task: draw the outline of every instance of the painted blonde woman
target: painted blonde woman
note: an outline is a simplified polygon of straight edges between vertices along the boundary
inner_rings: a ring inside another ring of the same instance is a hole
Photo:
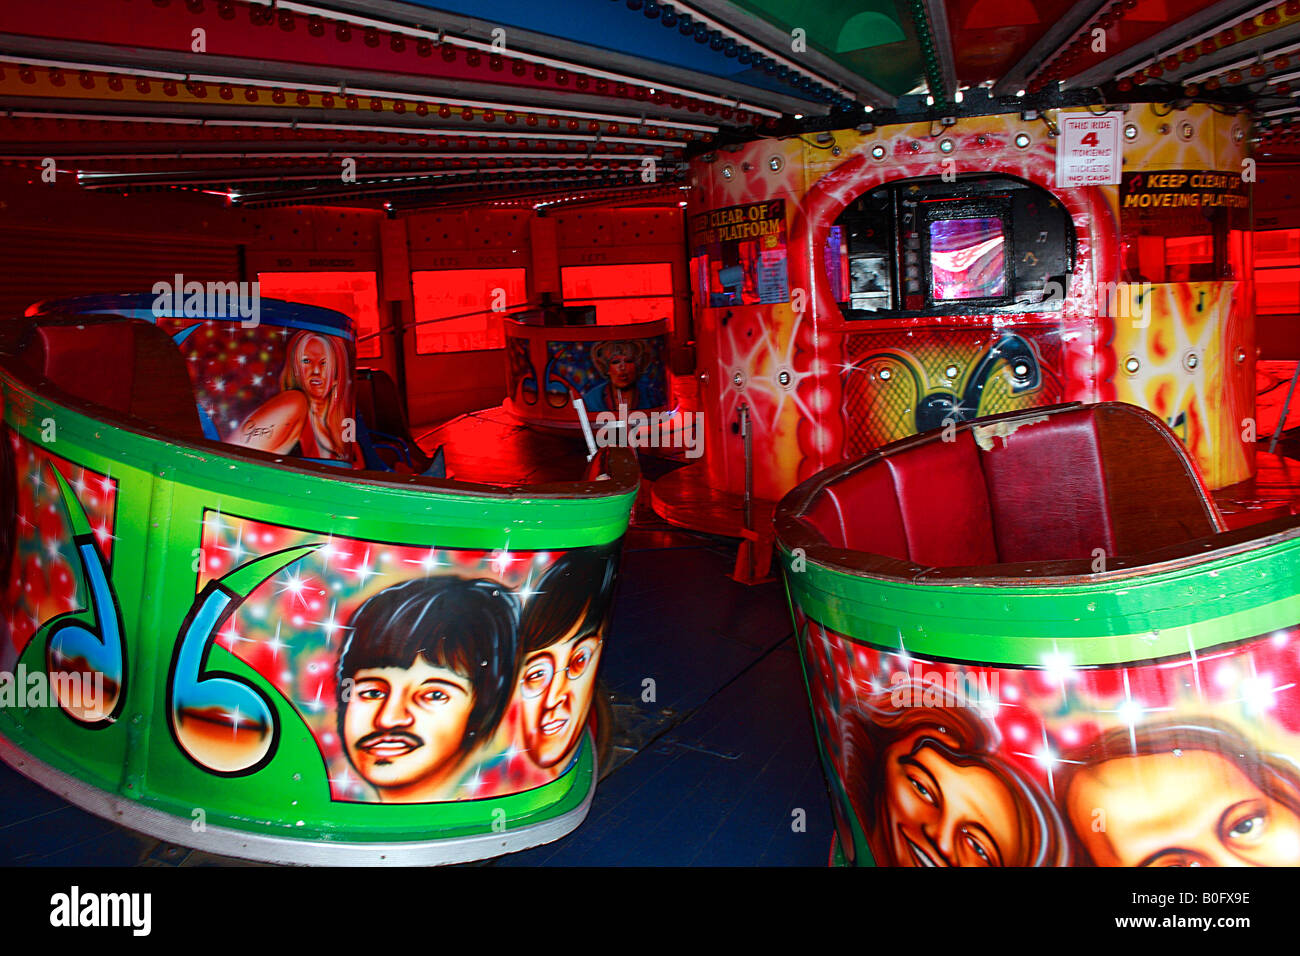
[[[346,460],[351,458],[350,443],[343,439],[343,426],[352,404],[346,343],[338,337],[303,331],[290,338],[280,379],[281,392],[264,403],[245,420],[231,440],[238,445],[276,454],[287,454],[305,458]]]
[[[652,363],[652,347],[645,340],[620,340],[597,343],[591,351],[592,361],[597,372],[604,380],[590,387],[582,396],[588,412],[617,412],[621,406],[630,410],[655,408],[664,405],[665,399],[660,388],[643,374]]]

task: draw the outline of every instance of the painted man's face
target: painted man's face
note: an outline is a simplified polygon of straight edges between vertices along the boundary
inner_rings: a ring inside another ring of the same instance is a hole
[[[430,798],[456,764],[473,701],[473,690],[465,675],[430,664],[420,655],[409,668],[389,667],[359,669],[344,716],[344,741],[349,759],[362,777],[379,789],[384,802],[420,802]]]
[[[902,866],[1002,866],[1018,864],[1023,850],[1015,799],[1005,783],[984,766],[958,764],[946,750],[957,743],[935,727],[915,731],[885,750],[885,833],[881,834],[895,863]]]
[[[609,378],[614,387],[620,389],[628,389],[634,384],[638,377],[638,371],[635,359],[630,353],[621,351],[614,351],[609,360]]]
[[[595,686],[595,675],[602,642],[598,635],[590,633],[580,638],[575,633],[525,658],[520,684],[525,744],[535,763],[542,767],[554,766],[567,756],[576,744],[585,722]]]
[[[1261,791],[1230,757],[1208,750],[1187,751],[1120,757],[1090,766],[1072,779],[1066,801],[1072,827],[1098,865],[1123,866],[1294,866],[1300,863],[1300,816]]]
[[[313,336],[308,339],[299,356],[298,377],[312,400],[321,401],[327,397],[334,384],[334,372],[331,351],[319,337]]]

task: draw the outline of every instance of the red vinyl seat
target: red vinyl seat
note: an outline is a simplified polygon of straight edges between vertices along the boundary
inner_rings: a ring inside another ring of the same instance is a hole
[[[147,321],[117,316],[84,316],[68,317],[43,315],[10,322],[3,338],[9,342],[18,358],[28,367],[71,396],[138,419],[168,433],[191,440],[204,439],[191,382],[183,356],[167,334]]]
[[[1142,409],[1117,402],[1088,406],[1071,405],[974,422],[944,440],[940,431],[898,441],[831,475],[800,516],[834,547],[877,554],[936,568],[1078,559],[1143,553],[1226,530],[1184,447],[1162,422]]]

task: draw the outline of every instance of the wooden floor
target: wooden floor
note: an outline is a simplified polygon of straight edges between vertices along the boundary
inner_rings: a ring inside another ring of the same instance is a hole
[[[412,430],[419,445],[430,452],[442,445],[446,457],[448,476],[460,480],[491,484],[520,485],[580,479],[586,458],[585,445],[581,434],[549,433],[526,427],[500,407],[460,415],[445,423]]]

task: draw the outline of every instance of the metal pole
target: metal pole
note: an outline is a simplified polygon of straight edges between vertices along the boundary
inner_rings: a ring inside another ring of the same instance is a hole
[[[587,462],[593,461],[598,452],[598,448],[592,430],[583,399],[575,391],[572,397],[572,402],[577,412],[581,428],[588,449]]]
[[[1285,423],[1297,383],[1300,378],[1300,363],[1298,363],[1291,379],[1286,399],[1282,407],[1277,425],[1269,447],[1269,454],[1273,453],[1280,437],[1283,432]]]
[[[753,467],[752,456],[752,431],[748,405],[742,402],[739,408],[741,434],[743,439],[745,472],[744,479],[744,522],[746,530],[752,530]]]

